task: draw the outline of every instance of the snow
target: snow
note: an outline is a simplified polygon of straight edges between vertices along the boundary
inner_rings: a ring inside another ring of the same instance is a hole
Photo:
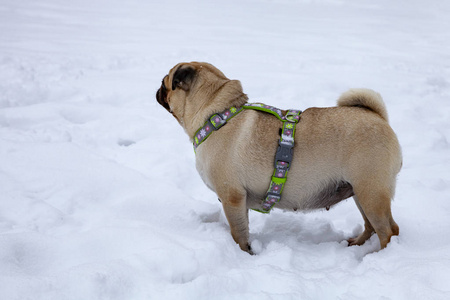
[[[2,0],[0,8],[0,299],[427,299],[450,299],[450,18],[450,2],[442,0],[418,1],[273,0],[189,1],[110,1]],[[374,89],[384,97],[393,127],[401,143],[405,157],[392,210],[401,232],[380,252],[376,234],[362,246],[348,247],[344,240],[361,232],[363,221],[352,199],[330,209],[306,214],[274,210],[269,216],[250,211],[251,245],[257,255],[249,256],[234,243],[217,197],[207,189],[196,172],[193,148],[181,127],[154,99],[162,77],[179,61],[203,60],[218,66],[228,77],[240,80],[251,102],[261,102],[281,108],[305,109],[311,106],[332,106],[341,93],[354,86]]]

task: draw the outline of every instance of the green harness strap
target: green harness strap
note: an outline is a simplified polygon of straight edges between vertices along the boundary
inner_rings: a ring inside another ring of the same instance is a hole
[[[194,136],[193,146],[194,150],[209,137],[212,132],[217,130],[227,123],[227,121],[234,117],[244,109],[251,109],[269,113],[277,117],[283,124],[281,135],[275,158],[274,167],[275,167],[268,190],[264,199],[261,204],[260,209],[252,209],[262,213],[269,213],[276,203],[280,201],[282,192],[287,179],[287,173],[290,168],[293,156],[294,139],[296,124],[299,122],[302,111],[298,110],[288,110],[285,116],[281,110],[272,106],[257,103],[245,104],[240,108],[232,107],[223,112],[212,115],[205,123],[202,127],[198,129]]]

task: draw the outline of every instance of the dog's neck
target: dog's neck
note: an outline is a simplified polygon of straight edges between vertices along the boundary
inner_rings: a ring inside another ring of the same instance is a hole
[[[185,118],[183,126],[191,141],[192,142],[195,132],[202,126],[203,126],[207,119],[211,117],[213,114],[221,112],[231,107],[240,107],[244,105],[248,100],[248,96],[243,92],[240,83],[237,81],[229,81],[228,85],[233,88],[231,91],[228,89],[224,89],[218,93],[207,103],[205,103],[203,107],[199,108],[191,114],[192,118]]]

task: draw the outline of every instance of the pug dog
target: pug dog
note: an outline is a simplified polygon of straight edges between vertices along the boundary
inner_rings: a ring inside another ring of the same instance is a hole
[[[360,235],[348,240],[349,245],[361,245],[376,232],[383,250],[393,235],[399,235],[399,227],[391,215],[391,201],[394,196],[397,176],[402,166],[402,157],[399,142],[388,122],[388,114],[380,94],[368,89],[351,89],[340,96],[335,107],[319,108],[307,108],[301,115],[300,121],[296,124],[295,145],[293,149],[293,158],[286,183],[280,200],[275,207],[282,210],[304,211],[327,208],[352,196],[364,220],[364,230]],[[273,115],[255,110],[245,109],[208,137],[196,150],[196,167],[204,183],[216,193],[222,204],[234,240],[242,250],[252,253],[249,243],[249,231],[248,210],[259,208],[266,194],[274,168],[274,159],[278,144],[282,122]],[[241,107],[249,101],[239,81],[229,79],[218,69],[207,62],[178,63],[168,72],[156,94],[157,100],[182,126],[192,142],[196,132],[212,115],[233,107]]]

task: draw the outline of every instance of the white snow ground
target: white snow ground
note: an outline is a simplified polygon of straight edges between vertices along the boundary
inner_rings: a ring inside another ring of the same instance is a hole
[[[59,1],[1,0],[0,5],[0,299],[311,299],[450,299],[450,1],[417,1],[271,0],[192,1],[96,0]],[[392,126],[398,134],[404,153],[404,166],[399,177],[396,198],[392,205],[393,215],[400,227],[400,235],[394,238],[385,250],[378,252],[378,239],[375,235],[362,247],[348,247],[343,240],[361,232],[363,220],[351,199],[329,210],[303,214],[275,210],[268,216],[250,212],[251,242],[257,255],[251,256],[241,251],[232,239],[219,202],[201,181],[195,170],[192,147],[180,126],[156,101],[154,96],[162,78],[175,63],[192,60],[208,61],[220,68],[229,78],[240,79],[252,102],[263,102],[282,108],[304,109],[311,106],[332,106],[340,94],[351,87],[368,87],[381,92],[387,104]]]

